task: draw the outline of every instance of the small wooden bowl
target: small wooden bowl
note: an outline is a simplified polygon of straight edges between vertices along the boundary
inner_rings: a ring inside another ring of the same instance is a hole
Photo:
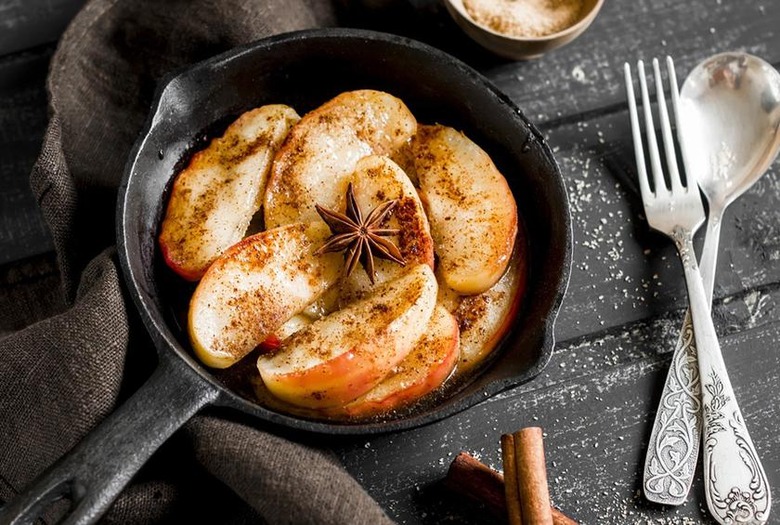
[[[465,33],[483,47],[503,57],[518,60],[526,60],[540,57],[547,52],[560,47],[572,41],[588,28],[595,18],[603,5],[604,0],[584,0],[580,19],[575,23],[562,31],[541,37],[517,37],[500,33],[486,26],[477,23],[468,15],[463,4],[463,0],[444,0],[447,9],[455,21]]]

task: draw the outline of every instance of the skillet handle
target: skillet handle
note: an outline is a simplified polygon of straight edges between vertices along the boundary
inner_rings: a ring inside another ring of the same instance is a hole
[[[52,503],[65,496],[71,497],[71,507],[60,523],[72,525],[94,523],[108,508],[127,483],[159,446],[201,408],[218,396],[218,390],[200,377],[193,369],[187,366],[175,366],[170,357],[161,355],[158,367],[144,385],[129,399],[111,414],[68,453],[40,476],[21,494],[7,503],[0,511],[0,525],[32,524]]]

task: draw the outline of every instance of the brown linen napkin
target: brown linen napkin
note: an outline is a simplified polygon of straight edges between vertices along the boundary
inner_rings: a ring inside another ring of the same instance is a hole
[[[335,16],[330,3],[319,0],[167,0],[94,0],[87,3],[65,33],[52,60],[49,77],[50,122],[31,182],[54,239],[65,300],[52,309],[53,294],[44,289],[57,279],[39,267],[0,275],[8,285],[0,295],[0,309],[31,310],[36,322],[21,330],[5,333],[20,324],[21,315],[2,315],[0,321],[12,321],[16,326],[0,326],[0,500],[8,501],[92,429],[147,377],[155,359],[151,345],[124,291],[113,243],[116,194],[127,156],[147,114],[157,80],[169,71],[261,37],[292,30],[334,24]],[[378,524],[391,523],[379,507],[327,452],[300,445],[249,426],[211,416],[198,416],[163,446],[103,518],[103,523],[257,523]],[[27,275],[39,288],[26,292],[22,289]]]

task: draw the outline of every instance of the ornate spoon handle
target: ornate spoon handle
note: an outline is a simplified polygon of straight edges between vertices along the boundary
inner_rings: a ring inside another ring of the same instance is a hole
[[[704,448],[703,462],[705,493],[709,510],[718,522],[725,525],[739,523],[759,525],[767,522],[771,504],[770,492],[765,472],[746,428],[729,379],[707,303],[703,282],[693,252],[690,231],[677,231],[675,237],[684,268],[696,343],[702,391]]]
[[[689,309],[685,315],[661,396],[647,451],[643,479],[644,494],[649,501],[668,505],[679,505],[685,502],[693,481],[701,437],[701,391],[696,346],[691,317]],[[701,271],[708,303],[711,303],[723,208],[711,206],[701,261]]]

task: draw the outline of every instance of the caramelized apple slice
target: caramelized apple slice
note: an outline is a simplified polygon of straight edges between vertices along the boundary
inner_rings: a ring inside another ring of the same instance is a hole
[[[522,301],[526,280],[525,257],[519,246],[513,255],[508,269],[498,282],[490,289],[482,294],[457,298],[449,302],[449,307],[458,321],[460,329],[460,355],[458,361],[458,374],[467,373],[484,360],[508,332],[515,320]],[[447,291],[440,288],[439,302],[447,304],[443,297],[448,295]]]
[[[198,285],[191,300],[188,320],[190,340],[197,356],[207,366],[222,368],[232,365],[277,331],[285,322],[312,302],[337,280],[341,270],[342,260],[339,254],[314,255],[331,233],[322,221],[306,224],[300,223],[265,231],[245,239],[233,246],[214,262]]]
[[[292,126],[299,118],[292,108],[282,105],[268,105],[246,112],[227,128],[223,136],[212,140],[207,148],[195,154],[174,182],[160,234],[159,241],[163,256],[169,266],[187,280],[198,280],[220,254],[243,237],[252,217],[261,205],[273,156]]]
[[[484,292],[496,283],[505,271],[512,252],[517,232],[517,211],[515,201],[507,182],[484,151],[463,134],[450,127],[438,126],[420,126],[412,144],[416,175],[419,180],[420,193],[427,210],[436,251],[440,262],[442,274],[447,285],[461,294],[478,294]]]
[[[442,385],[452,372],[458,359],[459,339],[459,330],[457,321],[442,305],[437,305],[423,336],[415,347],[388,377],[371,390],[337,411],[353,417],[365,417],[398,409],[413,403]]]
[[[398,200],[395,209],[382,227],[399,230],[398,236],[388,238],[395,243],[407,265],[426,264],[433,269],[434,259],[433,243],[427,218],[416,190],[409,179],[400,167],[387,157],[381,156],[368,156],[359,161],[351,178],[356,201],[365,216],[376,207],[389,200]],[[372,287],[366,272],[358,268],[340,283],[340,304],[344,305],[371,292]],[[394,279],[406,271],[397,263],[375,257],[375,285]]]
[[[341,405],[353,400],[375,386],[405,358],[423,334],[435,306],[437,291],[436,279],[428,265],[418,265],[399,278],[376,287],[371,295],[313,323],[283,342],[279,351],[271,356],[258,357],[257,366],[265,386],[277,398],[295,405],[310,408],[321,408]]]
[[[316,320],[321,318],[336,310],[337,306],[339,291],[339,286],[332,286],[317,298],[314,303],[307,306],[299,313],[290,318],[284,323],[262,343],[260,349],[264,352],[275,351],[279,349],[281,345],[281,341],[289,337],[309,325]]]
[[[275,158],[265,197],[264,210],[265,223],[268,228],[293,222],[317,220],[318,216],[314,207],[316,203],[331,209],[343,209],[343,201],[349,178],[360,158],[373,154],[389,155],[407,141],[416,131],[416,120],[401,100],[384,92],[369,90],[362,90],[343,93],[307,114],[294,127]]]

